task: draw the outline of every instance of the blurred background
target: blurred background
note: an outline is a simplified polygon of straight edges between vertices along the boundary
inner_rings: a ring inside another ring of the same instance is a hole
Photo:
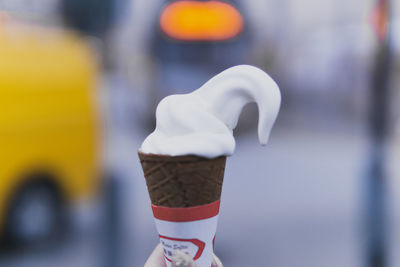
[[[0,266],[15,267],[42,266],[142,266],[158,241],[145,182],[136,152],[146,136],[154,129],[154,112],[157,103],[167,94],[191,92],[220,71],[238,64],[251,64],[266,70],[281,87],[282,107],[267,147],[259,147],[256,135],[257,110],[254,105],[246,106],[235,131],[237,146],[235,154],[228,158],[215,251],[226,266],[298,266],[313,267],[400,266],[400,256],[397,252],[400,245],[400,111],[398,107],[400,79],[400,1],[386,0],[306,0],[188,1],[134,0],[0,0]]]

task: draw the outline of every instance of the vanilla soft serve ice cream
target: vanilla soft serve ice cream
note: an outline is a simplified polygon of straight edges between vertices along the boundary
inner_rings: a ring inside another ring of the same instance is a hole
[[[211,267],[215,235],[218,221],[221,193],[225,167],[226,157],[233,154],[235,149],[235,142],[232,131],[236,127],[240,113],[245,105],[251,102],[256,102],[259,111],[258,132],[260,144],[266,144],[272,127],[279,111],[280,103],[280,91],[275,82],[263,71],[253,66],[241,65],[226,70],[214,77],[194,92],[187,94],[167,96],[159,104],[156,111],[156,129],[145,140],[139,150],[139,155],[151,201],[155,222],[164,254],[167,266],[171,267],[171,262],[174,251],[179,250],[191,256],[198,267]]]
[[[279,110],[281,97],[279,89],[277,85],[268,74],[258,68],[247,65],[240,65],[228,69],[217,75],[192,93],[179,95],[171,95],[163,99],[159,104],[156,111],[156,130],[145,139],[140,149],[141,152],[146,153],[175,156],[182,155],[196,155],[211,158],[223,155],[232,155],[235,148],[235,142],[232,131],[236,127],[239,116],[243,107],[250,102],[256,102],[259,111],[258,134],[260,143],[264,145],[268,140],[270,132]]]

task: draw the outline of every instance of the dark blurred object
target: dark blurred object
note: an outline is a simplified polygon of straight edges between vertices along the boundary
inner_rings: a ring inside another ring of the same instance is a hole
[[[104,267],[115,267],[122,266],[122,257],[121,253],[122,249],[122,239],[121,208],[122,204],[121,199],[122,190],[121,184],[116,175],[109,174],[104,181],[104,206],[105,210],[104,231],[103,252],[102,256],[104,265]]]
[[[27,177],[27,182],[14,193],[9,206],[5,228],[4,246],[10,247],[20,245],[31,245],[39,241],[46,241],[59,235],[65,227],[66,204],[66,200],[57,184],[53,183],[54,179],[50,174],[41,173],[43,174],[30,174],[31,177]]]
[[[379,44],[373,69],[370,91],[370,111],[369,116],[370,138],[371,142],[369,166],[367,180],[367,267],[383,267],[387,266],[387,216],[385,212],[386,208],[386,187],[387,175],[385,166],[387,161],[387,151],[386,146],[389,132],[390,106],[390,97],[391,93],[390,89],[391,53],[390,16],[389,0],[378,0],[378,4],[373,15],[377,18],[374,25],[379,39]]]
[[[61,0],[61,13],[64,18],[67,25],[80,31],[83,33],[100,37],[104,35],[110,27],[114,21],[114,17],[115,1],[113,0]]]
[[[155,56],[157,61],[161,63],[181,64],[201,66],[207,68],[212,67],[215,72],[220,72],[226,68],[237,64],[243,61],[245,56],[246,48],[249,42],[248,28],[246,26],[245,16],[242,10],[237,6],[235,7],[242,16],[244,25],[240,32],[228,38],[217,39],[217,35],[214,39],[207,38],[203,39],[196,39],[192,40],[188,39],[178,39],[167,36],[160,27],[159,18],[157,18],[157,24],[155,33],[151,48],[152,52],[151,54]],[[163,9],[158,13],[162,16]],[[197,1],[189,1],[193,2]]]

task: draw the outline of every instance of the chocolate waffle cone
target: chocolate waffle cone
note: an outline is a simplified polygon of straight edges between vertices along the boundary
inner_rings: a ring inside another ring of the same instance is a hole
[[[197,156],[170,156],[153,154],[149,154],[138,152],[143,170],[152,204],[159,206],[172,207],[190,207],[212,203],[220,199],[224,174],[226,159],[226,155],[211,159]]]

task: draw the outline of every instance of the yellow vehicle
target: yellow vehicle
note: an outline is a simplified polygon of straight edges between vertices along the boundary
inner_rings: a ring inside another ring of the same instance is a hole
[[[89,47],[80,39],[74,35],[60,30],[16,26],[0,27],[0,236],[19,242],[28,242],[46,237],[61,225],[63,206],[93,196],[98,182],[99,166],[98,115],[95,98],[96,66],[94,56]]]

